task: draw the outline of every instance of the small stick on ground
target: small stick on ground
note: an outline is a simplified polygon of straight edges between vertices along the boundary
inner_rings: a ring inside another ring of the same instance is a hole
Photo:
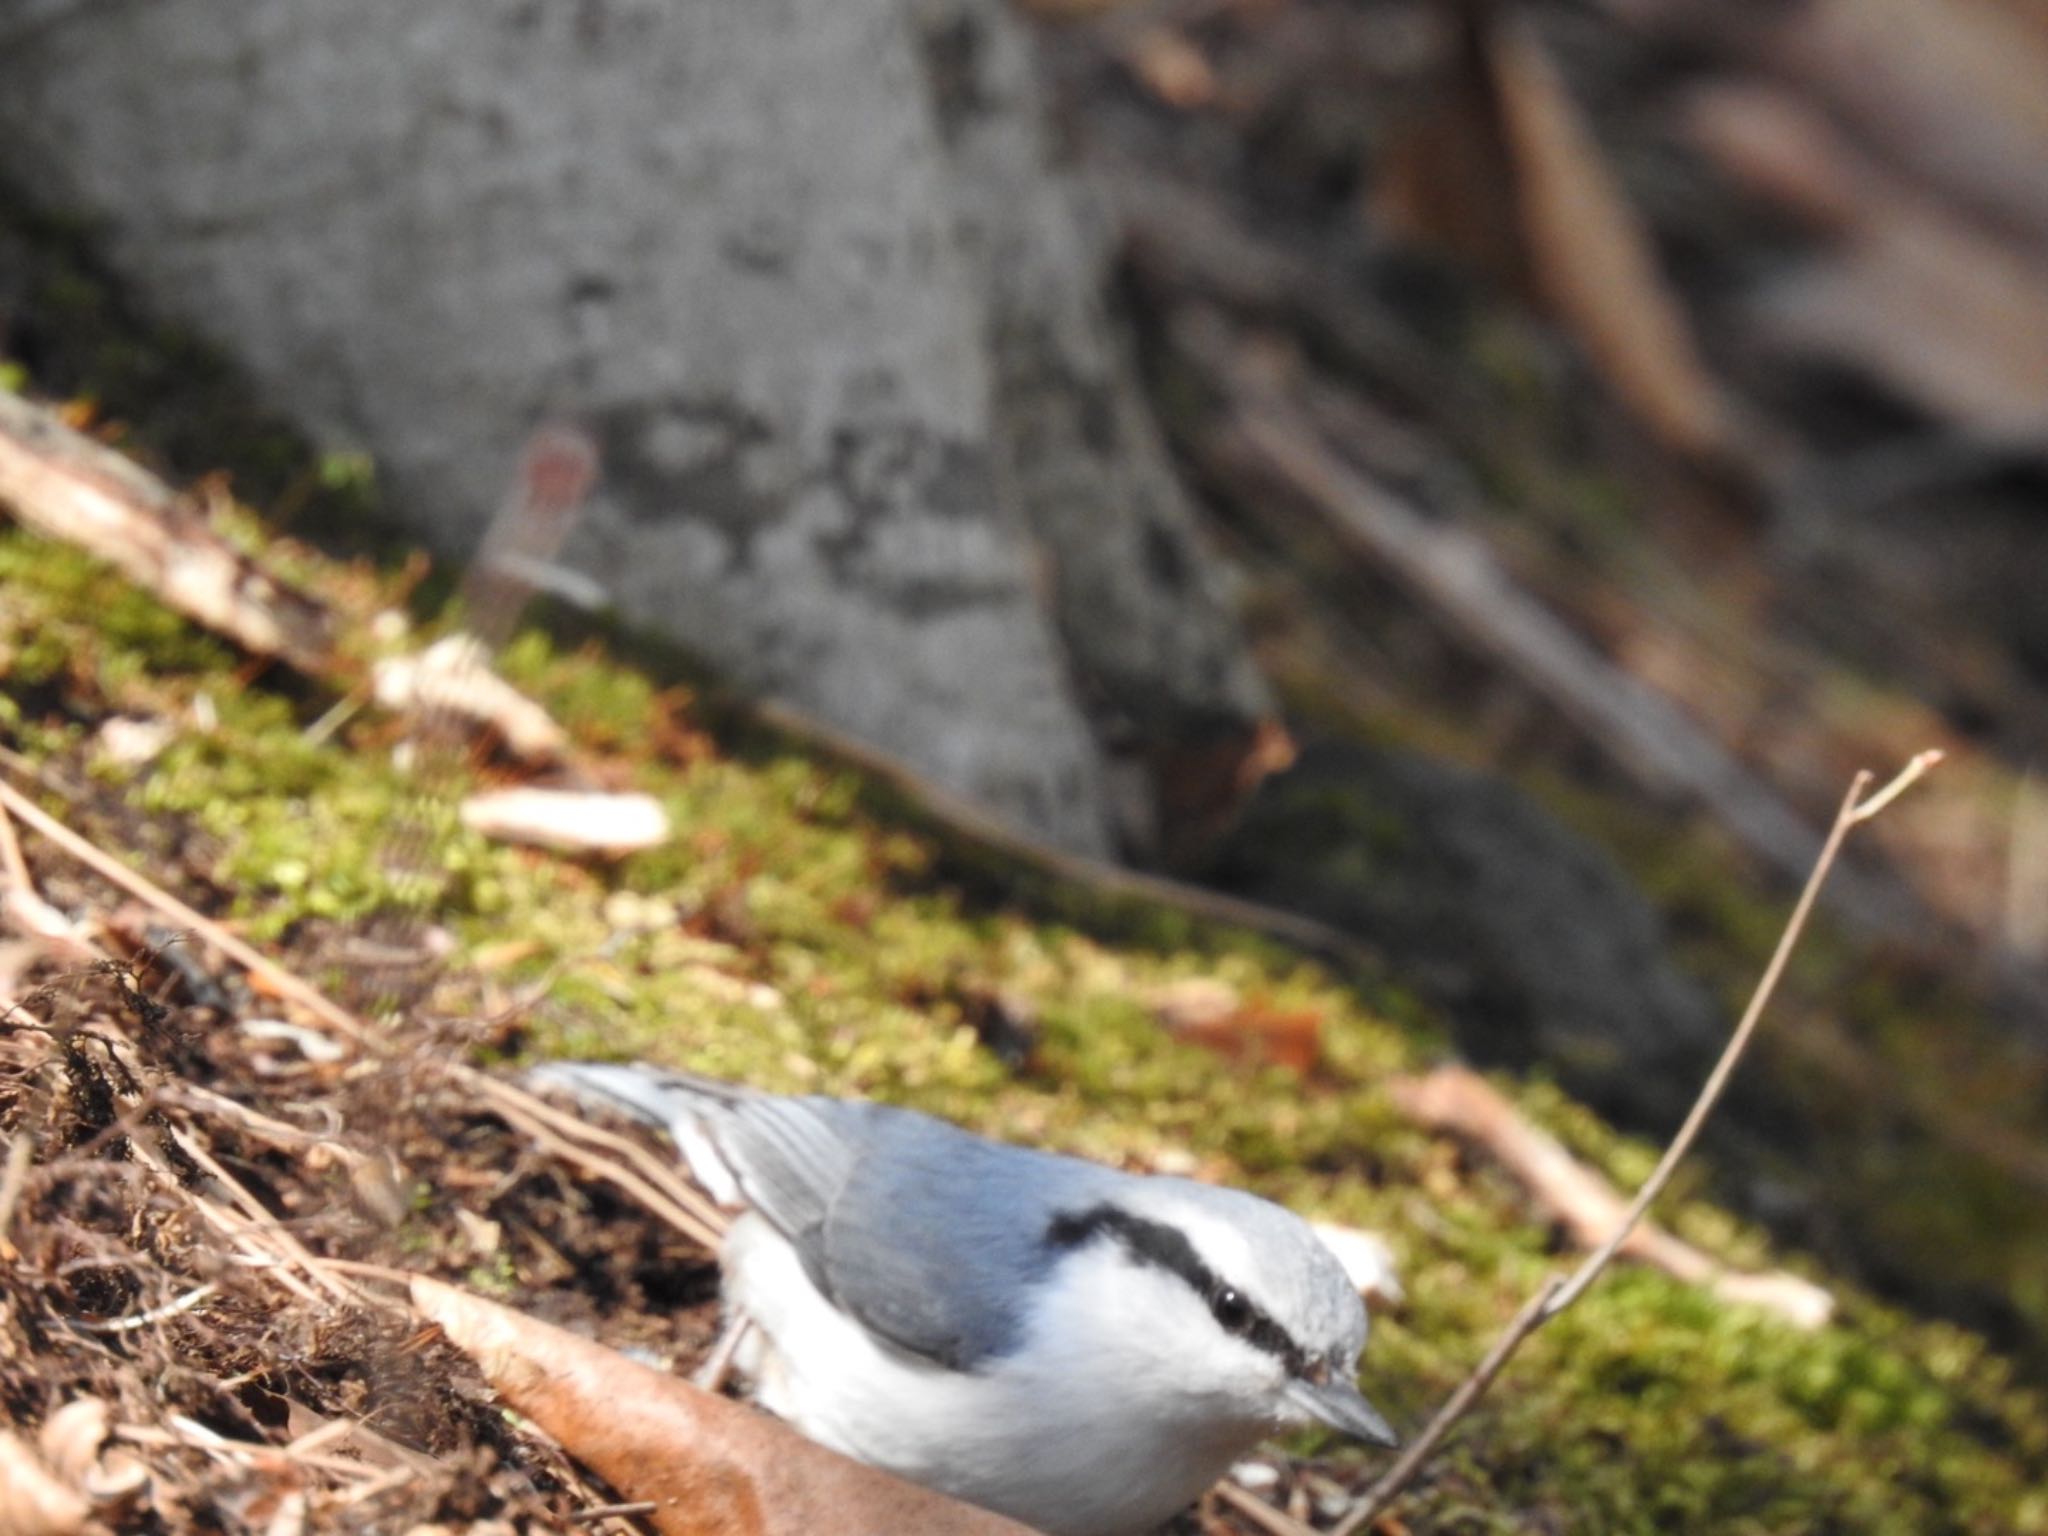
[[[692,1378],[693,1384],[706,1391],[716,1393],[722,1391],[740,1348],[754,1327],[750,1318],[736,1316],[726,1323],[706,1360]]]
[[[449,1075],[478,1093],[501,1118],[556,1157],[631,1194],[650,1211],[705,1248],[716,1252],[728,1223],[709,1200],[642,1149],[597,1127],[575,1120],[524,1091],[458,1064],[448,1065]],[[579,1143],[579,1138],[613,1148],[640,1172]]]
[[[660,1507],[656,1502],[643,1500],[637,1502],[602,1505],[578,1511],[568,1517],[572,1524],[588,1524],[619,1517],[634,1516],[652,1513]]]
[[[362,1022],[307,983],[217,923],[107,853],[42,810],[5,779],[0,779],[0,806],[105,879],[199,935],[253,975],[262,979],[277,995],[299,1004],[333,1030],[358,1044],[368,1044],[368,1032]]]
[[[73,948],[82,947],[84,943],[76,926],[61,912],[46,901],[36,889],[11,819],[4,808],[0,808],[0,912],[12,917],[21,928],[39,938]]]
[[[1312,1528],[1226,1478],[1215,1486],[1214,1492],[1219,1500],[1272,1536],[1317,1536]]]
[[[1805,926],[1820,889],[1850,831],[1879,814],[1942,758],[1937,750],[1917,754],[1886,786],[1864,798],[1872,776],[1867,771],[1856,774],[1769,962],[1738,1025],[1680,1129],[1607,1240],[1568,1277],[1549,1277],[1515,1316],[1474,1371],[1464,1380],[1402,1455],[1330,1532],[1330,1536],[1349,1536],[1382,1512],[1413,1478],[1455,1424],[1484,1393],[1525,1339],[1576,1301],[1596,1281],[1630,1237],[1647,1208],[1664,1189],[1713,1110],[1748,1045]]]
[[[228,1217],[230,1226],[288,1261],[338,1303],[366,1306],[383,1303],[385,1298],[373,1297],[340,1277],[269,1213],[239,1181],[223,1167],[196,1138],[173,1128],[169,1133],[181,1150],[226,1193],[233,1209],[215,1205],[215,1211]],[[208,1211],[209,1219],[221,1226],[220,1216]],[[209,1202],[195,1197],[195,1203],[203,1207]]]
[[[1395,1078],[1386,1085],[1392,1102],[1409,1120],[1428,1131],[1446,1132],[1480,1147],[1524,1188],[1537,1211],[1559,1224],[1575,1246],[1588,1252],[1603,1245],[1623,1218],[1629,1200],[1591,1167],[1579,1162],[1553,1137],[1530,1122],[1509,1097],[1467,1066],[1446,1063],[1417,1078]],[[1733,1270],[1645,1218],[1623,1244],[1618,1255],[1662,1270],[1687,1283],[1703,1286],[1727,1301],[1768,1308],[1798,1327],[1810,1330],[1824,1325],[1833,1315],[1834,1300],[1826,1289],[1785,1271],[1747,1272]]]
[[[0,876],[4,876],[6,883],[15,890],[28,891],[33,889],[31,875],[10,818],[0,810]]]

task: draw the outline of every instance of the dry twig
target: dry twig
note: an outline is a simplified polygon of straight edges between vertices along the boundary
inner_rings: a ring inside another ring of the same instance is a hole
[[[75,925],[42,897],[35,887],[10,817],[0,808],[0,909],[27,932],[46,941],[76,949],[85,942]]]
[[[1872,776],[1867,771],[1856,774],[1776,947],[1742,1017],[1686,1119],[1607,1240],[1592,1252],[1569,1277],[1551,1276],[1523,1306],[1472,1373],[1457,1388],[1425,1428],[1329,1534],[1349,1536],[1378,1515],[1406,1487],[1455,1424],[1483,1394],[1527,1337],[1582,1297],[1627,1242],[1651,1203],[1661,1194],[1711,1114],[1748,1045],[1802,933],[1820,889],[1850,831],[1879,814],[1941,758],[1939,751],[1918,753],[1886,786],[1865,797]]]
[[[1226,1478],[1215,1485],[1214,1493],[1222,1502],[1272,1536],[1315,1536],[1313,1528]]]
[[[727,1222],[712,1202],[642,1146],[567,1115],[522,1090],[461,1065],[449,1066],[450,1075],[483,1098],[501,1118],[558,1158],[619,1187],[692,1240],[715,1252]],[[608,1158],[579,1143],[592,1143],[616,1155]]]
[[[1529,1122],[1505,1095],[1468,1067],[1450,1063],[1418,1079],[1398,1079],[1387,1086],[1396,1106],[1417,1124],[1432,1131],[1446,1131],[1479,1145],[1524,1186],[1535,1205],[1585,1250],[1597,1249],[1623,1221],[1626,1201],[1601,1174],[1575,1159],[1558,1141]],[[1623,1244],[1620,1254],[1707,1289],[1724,1299],[1767,1308],[1803,1330],[1821,1327],[1832,1317],[1833,1299],[1825,1289],[1784,1271],[1753,1273],[1729,1269],[1707,1254],[1652,1224],[1642,1223]]]
[[[135,463],[67,426],[54,412],[0,390],[0,507],[40,534],[84,548],[202,626],[227,635],[256,656],[280,657],[316,676],[329,661],[331,618],[321,605],[268,574],[219,535],[191,499],[181,498]]]
[[[1668,697],[1616,664],[1517,582],[1482,537],[1458,523],[1432,521],[1397,494],[1351,468],[1285,390],[1245,360],[1216,328],[1189,324],[1175,336],[1183,353],[1212,373],[1233,402],[1235,439],[1262,477],[1279,481],[1348,550],[1391,575],[1470,645],[1502,663],[1639,781],[1657,793],[1676,793],[1701,806],[1750,854],[1789,877],[1801,876],[1818,856],[1821,843],[1798,810]],[[1893,883],[1852,868],[1836,879],[1830,903],[1861,927],[1886,936],[1911,932],[1920,918],[1919,904]]]
[[[28,826],[104,878],[169,917],[179,925],[196,932],[251,974],[260,978],[279,996],[297,1003],[344,1037],[363,1044],[369,1033],[360,1021],[294,974],[262,954],[251,945],[45,813],[12,784],[0,778],[0,805]]]

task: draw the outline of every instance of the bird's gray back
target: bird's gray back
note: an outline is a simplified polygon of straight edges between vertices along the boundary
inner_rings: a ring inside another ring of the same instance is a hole
[[[1026,1320],[1019,1301],[1056,1256],[1046,1237],[1055,1214],[1105,1198],[1127,1176],[1083,1161],[995,1143],[914,1111],[823,1098],[781,1099],[762,1097],[731,1104],[718,1113],[712,1133],[754,1207],[793,1243],[814,1285],[873,1331],[905,1349],[953,1368],[970,1369],[1017,1346]]]

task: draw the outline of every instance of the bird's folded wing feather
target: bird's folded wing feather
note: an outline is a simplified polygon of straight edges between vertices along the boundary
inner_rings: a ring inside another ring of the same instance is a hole
[[[1027,1321],[1022,1300],[1053,1259],[1045,1234],[1055,1211],[1083,1208],[1101,1193],[1096,1184],[1117,1175],[1072,1160],[995,1144],[925,1115],[868,1103],[762,1094],[693,1076],[636,1066],[561,1063],[539,1070],[534,1078],[606,1100],[666,1129],[688,1150],[708,1143],[742,1200],[791,1241],[814,1285],[867,1328],[903,1350],[949,1368],[968,1370],[1017,1346]]]
[[[873,1332],[907,1352],[952,1369],[969,1370],[1016,1347],[1028,1322],[1024,1301],[1053,1257],[1044,1235],[1066,1184],[1097,1172],[1084,1165],[987,1142],[938,1120],[881,1106],[813,1099],[753,1101],[737,1110],[718,1134],[722,1147],[751,1166],[740,1179],[764,1215],[791,1239],[814,1285]],[[787,1221],[783,1216],[815,1211],[817,1220]]]

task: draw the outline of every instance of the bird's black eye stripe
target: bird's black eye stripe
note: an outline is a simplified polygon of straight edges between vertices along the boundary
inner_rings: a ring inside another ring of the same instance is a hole
[[[1209,1296],[1210,1309],[1218,1324],[1226,1331],[1281,1359],[1293,1375],[1304,1375],[1308,1362],[1285,1329],[1241,1293],[1224,1285]]]
[[[1241,1292],[1221,1281],[1195,1251],[1183,1232],[1109,1205],[1099,1205],[1084,1211],[1057,1214],[1047,1228],[1044,1242],[1055,1249],[1078,1247],[1100,1235],[1112,1236],[1134,1259],[1175,1273],[1203,1299],[1221,1328],[1281,1360],[1292,1375],[1305,1375],[1313,1363],[1285,1328]]]

